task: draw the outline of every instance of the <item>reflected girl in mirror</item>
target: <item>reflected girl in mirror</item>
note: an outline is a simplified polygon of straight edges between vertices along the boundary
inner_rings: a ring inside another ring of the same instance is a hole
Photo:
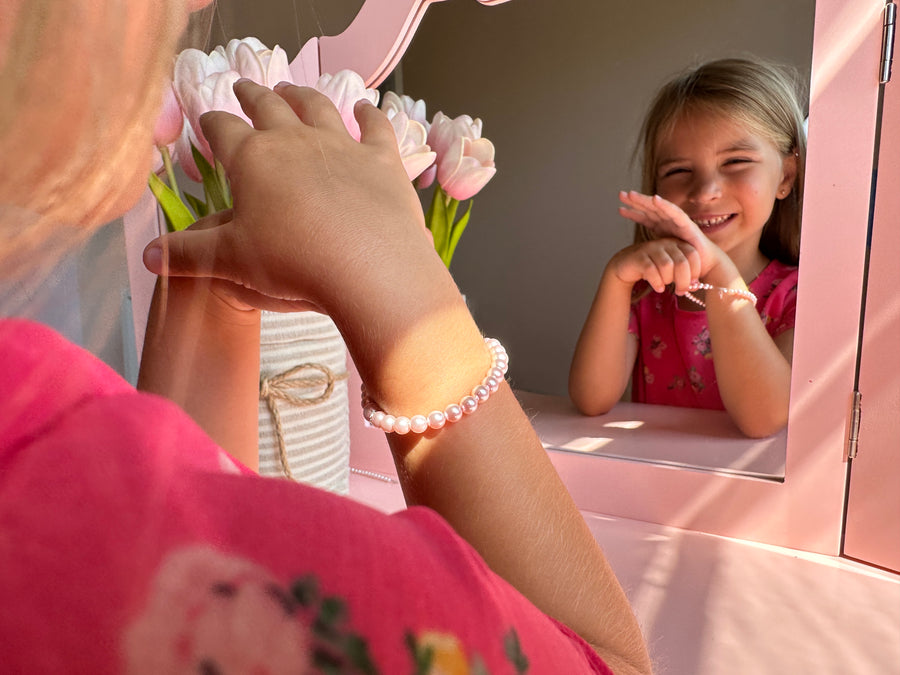
[[[725,59],[705,63],[672,79],[657,93],[643,124],[639,146],[643,170],[642,192],[620,192],[620,214],[636,223],[635,243],[616,253],[608,263],[576,347],[569,378],[569,394],[580,412],[591,415],[605,413],[621,398],[631,378],[634,402],[726,410],[744,435],[764,438],[787,425],[805,151],[804,119],[795,82],[783,68],[745,59]]]

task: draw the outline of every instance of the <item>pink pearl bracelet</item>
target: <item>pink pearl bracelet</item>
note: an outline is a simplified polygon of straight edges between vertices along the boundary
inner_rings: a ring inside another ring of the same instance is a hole
[[[706,283],[696,283],[691,285],[691,291],[701,290],[714,290],[718,292],[720,296],[725,295],[731,295],[749,300],[755,307],[757,303],[757,297],[750,290],[728,288],[724,287],[715,287]],[[691,292],[687,292],[683,295],[705,309],[707,303],[697,298]]]
[[[481,383],[473,388],[470,394],[465,396],[457,403],[452,403],[443,410],[434,410],[427,415],[397,416],[389,414],[378,408],[376,403],[369,397],[364,384],[362,388],[362,402],[364,419],[371,425],[388,433],[404,434],[409,433],[423,433],[430,429],[439,430],[449,423],[453,423],[472,413],[494,393],[498,390],[508,369],[508,357],[506,351],[499,341],[493,338],[485,338],[485,343],[491,353],[492,363]]]

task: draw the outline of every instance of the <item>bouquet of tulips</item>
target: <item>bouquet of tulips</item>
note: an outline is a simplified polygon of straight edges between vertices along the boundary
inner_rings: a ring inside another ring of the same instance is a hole
[[[209,110],[224,110],[246,119],[233,92],[233,83],[243,77],[270,88],[282,81],[314,87],[334,102],[349,133],[358,141],[361,133],[352,111],[357,101],[364,98],[377,105],[379,91],[367,88],[360,75],[350,70],[321,75],[314,83],[305,81],[299,57],[291,65],[281,47],[268,48],[256,38],[244,38],[215,48],[210,54],[190,48],[177,55],[172,86],[167,89],[165,105],[155,133],[159,154],[156,171],[150,174],[149,185],[161,207],[169,230],[182,230],[203,216],[232,207],[228,181],[220,164],[215,160],[199,125],[200,116]],[[411,181],[421,190],[434,185],[434,194],[425,218],[437,252],[448,268],[472,210],[471,200],[462,217],[457,218],[459,203],[475,196],[495,173],[493,144],[481,136],[481,121],[464,115],[452,119],[438,112],[430,122],[425,117],[425,102],[388,91],[381,106],[394,128],[403,164]],[[202,185],[203,197],[180,190],[174,168],[177,163],[191,180]]]

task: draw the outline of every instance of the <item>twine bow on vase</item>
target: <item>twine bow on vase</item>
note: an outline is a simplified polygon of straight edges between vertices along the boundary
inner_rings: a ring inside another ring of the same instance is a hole
[[[281,315],[264,312],[261,339],[259,436],[260,474],[282,476],[342,494],[349,491],[349,417],[347,383],[346,348],[335,325],[327,316],[312,312]]]
[[[281,400],[298,407],[312,406],[326,401],[331,397],[336,381],[348,379],[347,372],[336,375],[325,365],[305,362],[283,373],[269,378],[263,377],[260,383],[260,398],[266,402],[273,419],[279,451],[279,457],[284,474],[289,478],[294,479],[288,460],[283,428],[277,402]],[[291,389],[305,389],[325,385],[325,389],[320,395],[312,397],[297,396],[291,393]],[[293,377],[305,370],[315,370],[321,372],[320,376]]]

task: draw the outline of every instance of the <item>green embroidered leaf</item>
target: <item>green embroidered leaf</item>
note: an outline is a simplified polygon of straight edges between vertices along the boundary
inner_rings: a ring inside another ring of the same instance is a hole
[[[406,643],[413,659],[414,667],[413,675],[429,675],[434,655],[434,649],[430,646],[424,648],[420,647],[415,636],[412,632],[407,631],[406,636]]]
[[[156,199],[162,209],[169,231],[180,231],[186,229],[196,220],[177,194],[154,173],[150,173],[148,181],[149,186]]]
[[[291,586],[291,594],[301,606],[308,608],[319,603],[319,595],[318,582],[315,576],[309,575],[295,580]]]
[[[346,637],[345,644],[345,651],[350,661],[358,670],[366,675],[377,675],[378,671],[373,662],[369,653],[366,641],[361,637],[355,634],[350,634]]]
[[[511,628],[504,639],[504,649],[507,657],[514,666],[520,675],[526,673],[529,668],[529,661],[521,649],[521,645],[517,634],[514,628]]]

